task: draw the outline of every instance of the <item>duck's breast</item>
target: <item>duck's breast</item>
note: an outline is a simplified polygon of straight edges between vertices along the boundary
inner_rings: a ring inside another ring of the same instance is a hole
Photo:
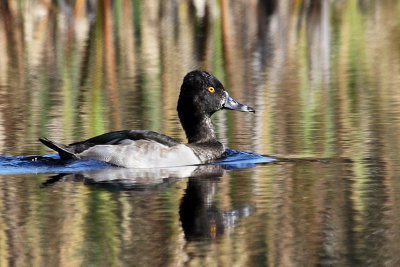
[[[116,165],[129,168],[142,168],[165,167],[180,166],[200,164],[201,163],[199,159],[194,153],[192,149],[183,144],[180,144],[175,146],[169,147],[154,141],[142,140],[133,141],[132,139],[121,144],[115,145],[96,145],[86,150],[79,154],[79,158],[86,159],[90,158],[110,163]]]

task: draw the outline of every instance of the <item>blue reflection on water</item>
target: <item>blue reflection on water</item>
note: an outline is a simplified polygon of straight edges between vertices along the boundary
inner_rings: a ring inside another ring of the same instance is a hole
[[[17,174],[40,173],[51,173],[74,172],[80,172],[105,168],[109,167],[112,165],[100,161],[91,159],[83,160],[71,160],[65,161],[60,159],[58,154],[48,154],[50,155],[36,156],[0,156],[0,174]]]
[[[58,154],[48,154],[50,155],[34,156],[0,156],[0,175],[15,174],[42,173],[59,173],[82,172],[102,169],[111,167],[112,165],[104,162],[92,159],[80,160],[71,160],[65,161],[60,159]],[[262,156],[257,154],[227,149],[226,152],[226,158],[220,161],[214,163],[214,164],[223,165],[224,169],[231,170],[241,168],[250,168],[255,166],[259,163],[263,163],[275,161],[275,159]]]
[[[276,161],[276,159],[249,152],[240,151],[228,149],[226,149],[225,154],[226,158],[213,164],[220,164],[225,166],[225,169],[230,170],[242,168],[249,168],[254,167],[259,163],[266,163]]]

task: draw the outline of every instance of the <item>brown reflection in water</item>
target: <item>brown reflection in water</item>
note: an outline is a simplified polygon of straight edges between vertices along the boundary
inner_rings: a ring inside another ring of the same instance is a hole
[[[112,125],[109,129],[116,130],[120,130],[121,126],[120,108],[119,101],[119,94],[117,86],[116,67],[116,61],[114,44],[113,25],[111,10],[111,0],[106,0],[108,1],[104,1],[104,32],[105,38],[104,42],[105,46],[104,48],[105,54],[105,64],[106,82],[107,80],[106,88],[109,92],[111,103]]]
[[[4,142],[14,147],[21,147],[21,134],[26,131],[25,125],[18,118],[19,114],[26,114],[26,105],[21,104],[27,102],[27,96],[24,87],[26,76],[24,65],[25,67],[23,33],[22,23],[15,12],[14,13],[9,4],[8,1],[3,1],[0,5],[1,26],[4,33],[3,36],[5,41],[2,45],[6,47],[7,56],[3,56],[8,59],[7,62],[8,68],[4,69],[2,75],[8,78],[8,84],[1,88],[1,93],[0,108],[4,122],[3,126],[6,130],[2,133]],[[11,78],[9,77],[17,77],[17,79]]]

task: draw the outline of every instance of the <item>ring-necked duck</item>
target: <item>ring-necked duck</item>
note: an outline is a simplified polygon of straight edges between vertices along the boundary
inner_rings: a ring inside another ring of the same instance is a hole
[[[187,74],[184,78],[180,93],[177,107],[178,115],[188,140],[187,145],[165,135],[151,131],[143,130],[125,130],[106,133],[86,140],[68,145],[59,144],[47,139],[39,139],[43,144],[58,152],[62,159],[95,159],[123,167],[136,168],[168,167],[175,166],[192,165],[212,162],[221,157],[226,149],[216,138],[211,119],[212,114],[222,109],[228,109],[246,112],[255,112],[254,108],[240,104],[230,96],[216,77],[204,71],[196,70]]]

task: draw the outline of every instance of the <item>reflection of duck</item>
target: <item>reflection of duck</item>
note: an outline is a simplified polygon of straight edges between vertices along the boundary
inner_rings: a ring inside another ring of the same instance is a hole
[[[248,205],[242,207],[237,209],[226,211],[219,210],[212,202],[213,197],[217,189],[218,177],[211,177],[207,178],[199,177],[193,177],[189,179],[185,194],[180,205],[180,218],[186,239],[189,240],[200,238],[214,238],[224,233],[225,229],[233,227],[237,219],[249,216],[254,212],[254,208]]]
[[[84,141],[66,145],[56,143],[47,139],[38,139],[45,145],[57,151],[62,159],[95,159],[123,167],[138,168],[146,168],[191,165],[211,162],[221,157],[225,151],[224,147],[216,138],[210,116],[221,109],[230,109],[245,112],[255,112],[253,108],[240,104],[227,93],[219,80],[212,75],[204,71],[192,71],[186,75],[183,81],[178,102],[177,111],[188,140],[188,144],[183,144],[172,138],[156,132],[139,130],[126,130],[107,133]]]
[[[189,177],[185,194],[182,199],[180,204],[179,213],[182,226],[186,239],[189,240],[200,238],[214,238],[224,233],[225,229],[231,228],[236,224],[237,219],[250,216],[254,212],[254,208],[249,205],[245,205],[237,209],[225,211],[220,210],[213,203],[214,195],[216,194],[219,180],[227,171],[224,165],[220,165],[208,164],[209,165],[188,166],[161,168],[108,168],[90,172],[72,173],[62,173],[48,178],[42,185],[44,188],[60,182],[82,182],[88,185],[97,187],[111,191],[134,191],[135,194],[151,194],[164,189],[183,178]]]
[[[199,165],[197,166],[186,166],[163,168],[110,168],[100,169],[96,171],[83,172],[79,173],[62,173],[48,178],[43,184],[43,186],[48,186],[60,182],[82,182],[114,191],[138,190],[141,191],[152,191],[164,188],[177,181],[183,178],[190,177],[220,177],[224,175],[225,170],[223,165]]]

